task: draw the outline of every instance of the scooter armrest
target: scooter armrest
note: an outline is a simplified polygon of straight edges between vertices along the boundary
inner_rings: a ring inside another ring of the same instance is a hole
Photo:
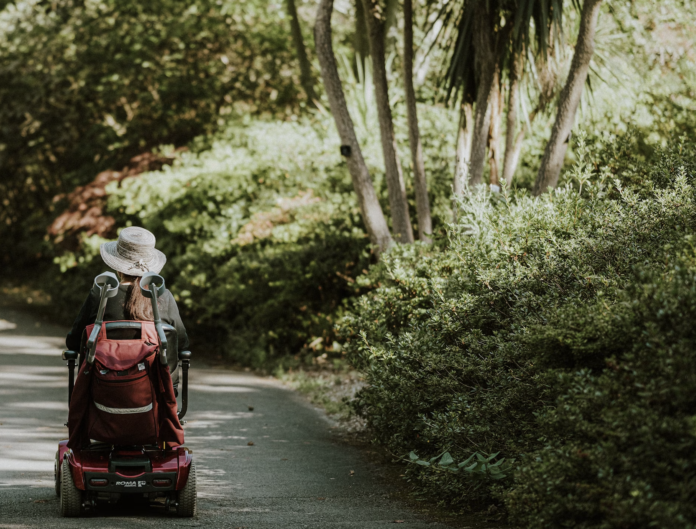
[[[183,361],[186,360],[190,360],[192,355],[193,354],[189,351],[180,351],[178,354],[178,358]]]
[[[66,361],[71,360],[76,360],[78,356],[78,354],[76,351],[72,351],[68,350],[69,351],[63,351],[62,355],[62,359]]]

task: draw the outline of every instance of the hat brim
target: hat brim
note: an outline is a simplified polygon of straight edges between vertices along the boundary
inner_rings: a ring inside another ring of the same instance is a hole
[[[100,253],[103,260],[108,266],[114,270],[127,275],[136,276],[142,276],[148,272],[152,272],[159,273],[162,269],[166,262],[166,256],[159,250],[153,248],[153,254],[150,260],[142,262],[142,266],[135,262],[123,258],[117,251],[117,241],[103,243],[100,247]]]

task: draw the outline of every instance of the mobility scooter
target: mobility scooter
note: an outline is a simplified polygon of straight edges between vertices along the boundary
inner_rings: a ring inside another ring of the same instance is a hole
[[[95,324],[84,331],[80,351],[64,351],[63,356],[69,370],[69,420],[70,438],[59,443],[54,467],[56,492],[60,498],[60,511],[63,516],[74,517],[93,511],[103,502],[115,503],[125,497],[138,498],[164,507],[165,511],[183,517],[196,515],[197,500],[195,468],[190,450],[183,446],[183,429],[181,425],[188,406],[188,372],[191,355],[190,351],[177,351],[177,334],[175,328],[160,321],[157,299],[165,292],[165,280],[154,272],[146,273],[140,280],[141,293],[152,301],[154,322],[127,321],[103,322],[107,300],[118,293],[119,281],[114,274],[107,272],[96,277],[94,283],[101,296]],[[181,409],[177,411],[176,397],[170,374],[181,368]],[[76,362],[79,367],[77,383],[75,379]]]

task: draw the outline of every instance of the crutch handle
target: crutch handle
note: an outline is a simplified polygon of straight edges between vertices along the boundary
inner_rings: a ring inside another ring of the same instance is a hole
[[[158,306],[158,297],[164,294],[165,290],[165,281],[163,277],[153,272],[146,272],[140,280],[140,288],[144,297],[151,299],[153,312],[153,318],[160,342],[160,360],[163,365],[167,365],[167,339],[163,329]]]
[[[93,364],[96,352],[96,343],[102,326],[105,309],[108,298],[111,298],[117,295],[120,283],[116,275],[111,272],[105,272],[95,277],[94,282],[94,287],[100,291],[100,301],[96,319],[92,332],[87,342],[88,355],[86,359],[89,366]]]

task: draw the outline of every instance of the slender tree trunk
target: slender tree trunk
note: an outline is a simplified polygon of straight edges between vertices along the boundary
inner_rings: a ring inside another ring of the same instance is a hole
[[[365,64],[365,60],[370,54],[368,35],[364,6],[362,0],[355,0],[355,14],[356,18],[355,25],[355,32],[353,42],[356,64],[359,59],[363,68]]]
[[[468,181],[471,150],[473,131],[473,105],[470,103],[462,103],[460,111],[459,129],[457,139],[455,175],[453,188],[454,193],[458,195],[463,193],[464,188]]]
[[[534,195],[539,195],[557,184],[567,149],[570,134],[582,93],[589,71],[589,67],[594,51],[594,44],[597,22],[602,0],[584,0],[582,9],[579,33],[568,77],[560,96],[556,119],[541,164],[533,190]]]
[[[522,75],[523,61],[522,54],[515,58],[510,74],[506,124],[506,138],[505,153],[503,169],[503,179],[509,187],[513,178],[519,156],[519,151],[515,153],[517,118],[519,102],[519,94],[520,80]],[[522,139],[525,137],[523,133]]]
[[[394,238],[401,243],[411,243],[414,239],[409,213],[405,186],[401,168],[398,158],[388,91],[388,84],[386,75],[384,25],[379,5],[373,0],[363,0],[366,15],[373,68],[373,79],[380,127],[382,148],[384,157],[385,169],[393,227]]]
[[[493,94],[491,98],[491,119],[489,133],[488,144],[490,175],[490,181],[491,191],[495,192],[499,191],[500,183],[499,175],[500,171],[499,167],[500,151],[501,124],[502,96],[500,85],[500,73],[496,72],[493,85]]]
[[[342,144],[350,148],[350,152],[346,157],[347,163],[358,199],[363,219],[372,244],[376,247],[378,255],[392,245],[392,239],[381,207],[354,131],[354,126],[348,110],[338,72],[332,43],[331,17],[333,10],[333,0],[321,0],[318,8],[315,29],[315,44],[325,88],[331,109]]]
[[[462,194],[468,181],[469,166],[472,140],[473,124],[473,108],[471,103],[462,102],[460,112],[459,127],[457,139],[455,173],[453,187],[453,191],[455,196],[453,202],[453,221],[456,222],[457,218],[457,197]]]
[[[487,10],[487,2],[479,1],[475,9],[474,14],[476,22],[474,26],[475,52],[475,60],[478,73],[478,85],[475,109],[474,125],[469,176],[469,185],[474,186],[480,184],[483,176],[491,115],[491,101],[494,94],[493,85],[498,68],[494,51],[494,34],[491,14]]]
[[[413,41],[412,0],[404,0],[404,55],[403,62],[405,97],[407,107],[409,134],[409,141],[412,159],[418,223],[418,236],[421,241],[432,242],[430,238],[432,231],[432,222],[422,149],[420,137],[415,94],[413,83]]]
[[[301,73],[300,80],[310,105],[315,106],[316,95],[314,89],[314,80],[312,74],[311,67],[304,42],[296,7],[295,0],[285,0],[287,12],[290,19],[291,30],[293,41],[296,51]]]

